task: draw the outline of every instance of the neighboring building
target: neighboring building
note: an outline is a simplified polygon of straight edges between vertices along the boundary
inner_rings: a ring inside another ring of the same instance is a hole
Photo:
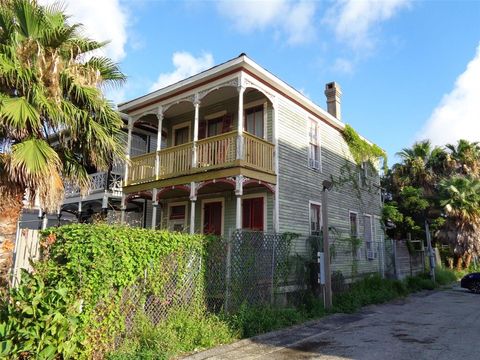
[[[120,221],[120,207],[122,196],[122,184],[124,171],[124,164],[114,166],[108,171],[90,173],[90,186],[86,194],[82,195],[79,188],[66,183],[65,188],[65,196],[61,210],[61,218],[75,218],[81,222],[88,222],[92,220],[92,216],[103,213],[109,217],[112,222],[117,220]]]
[[[372,242],[384,240],[380,221],[381,207],[380,182],[377,172],[356,165],[342,134],[343,124],[340,110],[341,92],[337,83],[326,84],[327,112],[243,54],[238,57],[167,87],[119,105],[119,109],[128,121],[127,152],[131,162],[123,172],[119,171],[94,175],[93,192],[85,198],[71,196],[66,198],[64,209],[74,211],[82,201],[82,212],[91,205],[98,209],[122,209],[121,220],[134,225],[202,233],[209,233],[226,236],[236,229],[245,229],[269,232],[295,232],[301,234],[319,234],[322,222],[322,181],[332,179],[338,183],[330,193],[328,211],[330,225],[344,234],[364,239],[357,258],[362,260],[359,271],[368,270],[369,262],[377,256]],[[116,181],[106,181],[114,174],[124,177],[123,198]]]

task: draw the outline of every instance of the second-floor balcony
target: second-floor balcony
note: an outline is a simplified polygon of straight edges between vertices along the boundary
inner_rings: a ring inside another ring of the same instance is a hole
[[[222,134],[210,137],[195,142],[191,142],[138,156],[131,159],[125,184],[127,186],[133,185],[198,173],[222,168],[237,167],[244,167],[270,174],[275,174],[274,151],[274,145],[268,141],[245,132],[240,135],[236,130]]]

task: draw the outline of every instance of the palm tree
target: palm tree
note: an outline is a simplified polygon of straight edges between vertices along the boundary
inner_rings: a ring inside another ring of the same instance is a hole
[[[102,87],[120,85],[126,78],[109,58],[92,56],[90,52],[100,49],[105,45],[82,36],[80,24],[69,24],[62,8],[57,5],[46,7],[39,6],[35,0],[2,0],[0,10],[0,209],[2,216],[0,224],[0,241],[3,236],[3,247],[11,248],[12,237],[22,206],[22,200],[27,191],[29,201],[37,200],[45,211],[56,211],[63,197],[63,181],[74,182],[86,191],[89,185],[86,167],[92,166],[106,170],[114,157],[122,157],[123,146],[120,135],[123,123],[111,104],[102,94]],[[3,253],[0,249],[0,263]]]
[[[480,177],[480,146],[478,142],[470,142],[463,139],[459,139],[456,145],[451,144],[447,144],[446,147],[449,151],[449,155],[452,161],[452,166],[457,173],[476,177]]]
[[[440,204],[444,207],[446,216],[446,221],[443,227],[438,234],[438,238],[453,245],[454,249],[454,253],[458,256],[457,268],[461,268],[462,262],[462,257],[465,257],[465,266],[469,266],[472,256],[480,256],[480,180],[471,177],[459,176],[458,175],[440,181]]]
[[[439,178],[447,173],[449,169],[447,155],[442,147],[433,147],[428,139],[423,141],[414,143],[411,148],[405,148],[396,154],[401,158],[401,163],[395,165],[392,169],[394,183],[399,187],[410,186],[422,188],[425,196],[430,197],[435,193],[435,187]]]

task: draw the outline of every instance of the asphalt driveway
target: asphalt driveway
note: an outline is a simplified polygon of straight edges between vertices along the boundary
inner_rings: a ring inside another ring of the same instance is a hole
[[[199,353],[189,357],[190,360],[209,359],[346,359],[390,360],[403,359],[421,360],[426,359],[480,359],[480,296],[468,292],[456,286],[448,290],[419,293],[387,304],[366,307],[361,311],[353,315],[338,314],[287,329],[262,335]]]

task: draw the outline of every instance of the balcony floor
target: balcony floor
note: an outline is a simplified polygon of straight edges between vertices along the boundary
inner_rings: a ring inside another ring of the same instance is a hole
[[[192,169],[192,173],[181,176],[155,180],[139,184],[126,186],[123,189],[124,193],[130,193],[157,188],[179,185],[188,184],[191,182],[197,182],[241,175],[249,178],[266,182],[272,184],[276,184],[277,179],[275,174],[265,172],[249,168],[244,166],[243,162],[238,160],[234,162],[236,166],[218,169],[200,168],[196,168]]]

